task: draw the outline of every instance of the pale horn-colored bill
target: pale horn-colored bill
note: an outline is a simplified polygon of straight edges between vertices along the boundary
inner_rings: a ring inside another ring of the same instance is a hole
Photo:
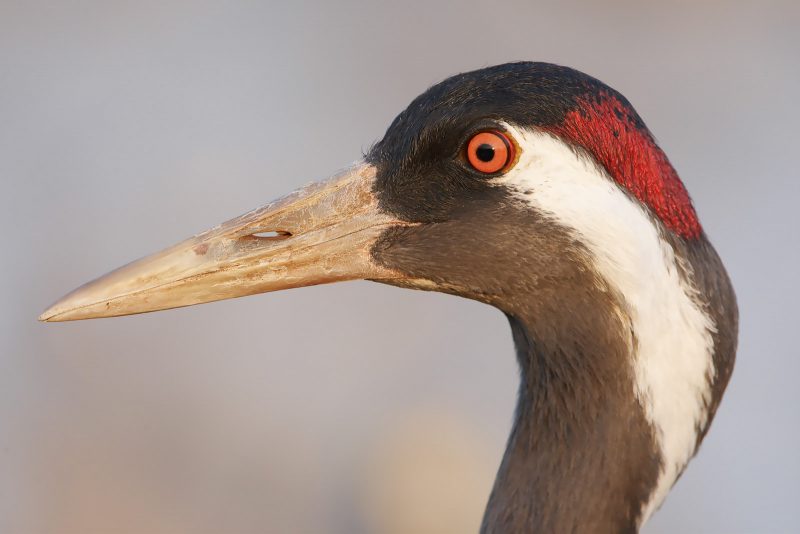
[[[370,248],[386,227],[405,224],[380,211],[372,190],[376,171],[372,164],[358,163],[325,181],[313,184],[162,251],[117,269],[73,291],[54,304],[38,318],[43,321],[63,321],[136,314],[291,288],[356,279],[390,279],[400,277],[395,272],[375,264],[370,255]]]

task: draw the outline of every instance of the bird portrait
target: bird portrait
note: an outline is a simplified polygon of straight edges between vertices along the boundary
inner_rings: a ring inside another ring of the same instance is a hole
[[[506,317],[516,353],[499,356],[516,359],[520,378],[510,434],[483,516],[481,531],[486,534],[544,532],[636,533],[654,515],[705,440],[731,377],[737,349],[738,309],[733,286],[683,182],[640,115],[623,95],[591,75],[553,63],[520,61],[490,66],[448,77],[415,97],[359,160],[319,181],[100,277],[66,295],[41,314],[41,321],[55,322],[130,315],[300,287],[359,280],[458,296],[492,306]]]

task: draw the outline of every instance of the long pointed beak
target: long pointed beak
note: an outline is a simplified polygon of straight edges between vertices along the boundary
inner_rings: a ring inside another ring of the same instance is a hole
[[[405,224],[380,211],[372,190],[376,171],[372,165],[360,162],[325,181],[310,185],[268,205],[238,217],[162,251],[117,269],[73,291],[54,304],[38,318],[43,321],[63,321],[127,315],[179,307],[283,289],[357,279],[396,279],[398,274],[374,263],[369,250],[381,233],[390,226]]]

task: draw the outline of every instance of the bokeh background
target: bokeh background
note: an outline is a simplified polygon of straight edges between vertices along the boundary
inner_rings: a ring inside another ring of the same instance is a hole
[[[741,308],[740,357],[727,395],[701,451],[645,532],[786,533],[800,530],[800,407],[798,329],[798,125],[800,121],[800,2],[695,1],[513,2],[1,1],[0,6],[0,426],[0,534],[185,533],[436,533],[476,531],[510,425],[517,373],[506,319],[491,307],[452,297],[361,282],[296,290],[129,318],[51,325],[37,324],[36,315],[64,292],[116,266],[184,238],[342,167],[360,156],[414,96],[449,74],[511,60],[534,59],[567,64],[599,77],[628,96],[651,127],[687,184],[706,228],[734,279]]]

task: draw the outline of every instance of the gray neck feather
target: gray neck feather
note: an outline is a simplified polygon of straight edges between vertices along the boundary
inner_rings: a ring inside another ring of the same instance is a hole
[[[481,533],[566,532],[636,532],[642,509],[657,479],[660,463],[651,430],[634,395],[626,344],[607,336],[601,336],[594,347],[587,346],[576,340],[565,340],[557,349],[538,346],[522,319],[509,316],[521,371],[520,391],[513,429],[484,517]]]
[[[634,393],[633,354],[636,338],[622,298],[601,281],[581,243],[567,229],[511,200],[462,206],[463,213],[445,222],[388,230],[372,251],[378,263],[407,274],[408,278],[386,283],[452,293],[496,306],[510,318],[520,369],[519,398],[512,432],[484,517],[482,533],[577,532],[636,532],[641,521],[642,505],[647,502],[658,480],[662,460],[653,432]],[[736,334],[736,305],[730,284],[716,254],[704,238],[689,244],[675,237],[672,244],[683,265],[691,270],[703,302],[716,323],[713,390],[706,427],[699,429],[699,442],[713,417],[732,368]]]

